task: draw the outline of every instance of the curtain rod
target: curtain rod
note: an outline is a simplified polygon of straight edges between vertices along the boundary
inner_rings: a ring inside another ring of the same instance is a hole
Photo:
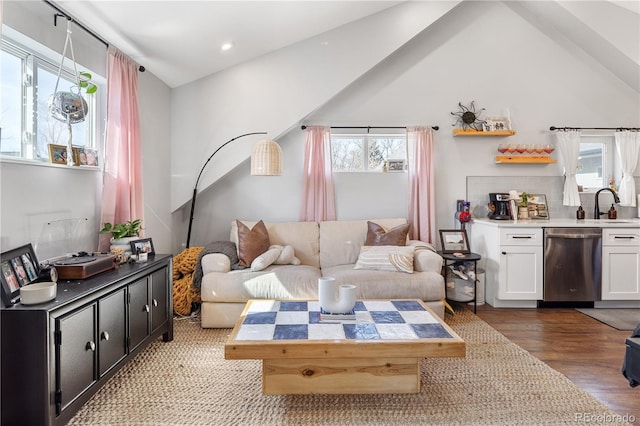
[[[548,129],[551,131],[560,130],[560,131],[573,130],[607,130],[622,131],[626,130],[635,131],[639,131],[640,129],[640,128],[629,128],[619,127],[615,128],[601,127],[588,128],[572,127],[558,127],[552,126]]]
[[[330,129],[367,129],[367,134],[370,129],[406,129],[408,126],[331,126]],[[440,126],[431,126],[432,130],[438,131]],[[300,129],[304,130],[308,127],[306,125],[302,125]]]
[[[70,21],[74,22],[74,23],[88,34],[109,48],[110,44],[102,38],[91,30],[86,27],[56,5],[47,0],[42,0],[57,12],[54,15],[54,26],[57,26],[57,21],[58,17],[63,17]],[[144,72],[146,70],[144,66],[140,65],[138,69],[140,72]]]

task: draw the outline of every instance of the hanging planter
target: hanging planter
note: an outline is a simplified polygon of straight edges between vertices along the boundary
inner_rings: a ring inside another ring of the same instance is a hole
[[[67,153],[67,165],[74,165],[73,159],[72,138],[72,130],[71,125],[84,121],[88,111],[88,107],[87,103],[80,93],[82,88],[86,89],[86,93],[95,93],[98,87],[91,83],[90,84],[91,74],[84,72],[78,73],[73,48],[71,36],[70,20],[67,20],[67,31],[64,48],[62,54],[62,58],[58,73],[54,92],[50,97],[48,103],[50,114],[55,119],[67,123],[68,130]],[[76,83],[67,91],[58,91],[58,87],[67,49],[69,47],[73,64],[74,72]]]

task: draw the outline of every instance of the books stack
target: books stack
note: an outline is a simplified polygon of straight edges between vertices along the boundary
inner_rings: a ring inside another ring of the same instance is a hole
[[[320,313],[320,322],[336,322],[349,321],[354,322],[356,319],[355,311],[353,309],[347,313],[332,313],[328,312],[321,308]]]

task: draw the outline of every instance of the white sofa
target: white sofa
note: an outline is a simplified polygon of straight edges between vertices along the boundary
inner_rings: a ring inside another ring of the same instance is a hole
[[[305,300],[318,300],[317,283],[320,276],[334,277],[338,284],[356,284],[358,299],[421,299],[440,317],[445,317],[443,300],[445,296],[444,280],[441,274],[442,259],[429,244],[418,241],[408,241],[406,245],[415,247],[413,273],[381,270],[359,269],[354,268],[367,235],[368,226],[366,220],[351,221],[301,222],[265,223],[271,245],[292,246],[300,265],[272,265],[261,271],[244,270],[231,270],[228,256],[219,253],[207,254],[202,257],[201,306],[201,324],[203,328],[226,328],[234,326],[248,300],[254,299]],[[371,219],[386,230],[407,223],[406,218]],[[237,228],[235,220],[231,226],[230,239],[237,244]],[[250,229],[257,223],[242,220]]]

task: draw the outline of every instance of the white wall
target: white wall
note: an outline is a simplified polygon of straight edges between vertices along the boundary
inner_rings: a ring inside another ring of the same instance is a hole
[[[169,190],[171,177],[170,171],[171,155],[170,137],[171,131],[171,89],[150,72],[139,73],[139,104],[141,128],[140,133],[142,144],[144,192],[144,209],[143,232],[145,237],[151,237],[156,253],[172,253],[175,244],[172,240]]]
[[[39,260],[69,252],[92,251],[97,249],[102,188],[102,170],[14,162],[3,159],[0,163],[0,252],[31,242],[34,246]],[[139,74],[139,91],[142,149],[143,153],[143,175],[145,190],[145,216],[143,224],[145,236],[152,237],[157,252],[172,252],[170,202],[170,159],[171,155],[170,136],[170,89],[149,71]],[[53,26],[53,9],[43,2],[4,2],[3,23],[60,52],[63,48],[66,31],[66,20],[60,19],[57,27]],[[77,62],[106,75],[106,47],[80,29],[73,28],[73,42]]]
[[[638,93],[592,57],[557,33],[545,33],[531,23],[526,9],[518,10],[499,2],[465,2],[404,45],[301,120],[290,123],[290,131],[278,139],[284,151],[286,171],[278,178],[249,178],[248,164],[244,163],[199,195],[192,245],[202,245],[214,240],[227,237],[230,221],[236,218],[275,220],[297,220],[299,212],[304,135],[298,126],[302,124],[357,125],[439,125],[441,129],[435,135],[437,225],[450,227],[456,199],[465,199],[467,176],[562,176],[562,165],[497,165],[494,160],[498,143],[534,143],[555,142],[549,126],[617,127],[639,125],[640,105]],[[407,190],[405,182],[392,182],[393,176],[380,176],[383,184],[367,176],[358,175],[353,177],[341,176],[336,179],[338,219],[406,215],[406,204],[387,202]],[[453,112],[458,111],[458,102],[468,103],[473,100],[486,109],[481,116],[502,115],[508,110],[517,134],[509,139],[452,137]],[[316,74],[309,76],[307,87],[296,87],[298,97],[305,98],[307,92],[322,87],[323,79]],[[187,214],[179,210],[175,216],[176,239],[185,241]],[[293,50],[283,63],[295,69],[307,59]],[[236,111],[237,119],[250,124],[254,117],[247,111]],[[190,92],[207,89],[207,82],[197,82],[189,88]],[[333,69],[340,64],[330,63],[325,67]],[[218,102],[212,94],[210,102]]]

